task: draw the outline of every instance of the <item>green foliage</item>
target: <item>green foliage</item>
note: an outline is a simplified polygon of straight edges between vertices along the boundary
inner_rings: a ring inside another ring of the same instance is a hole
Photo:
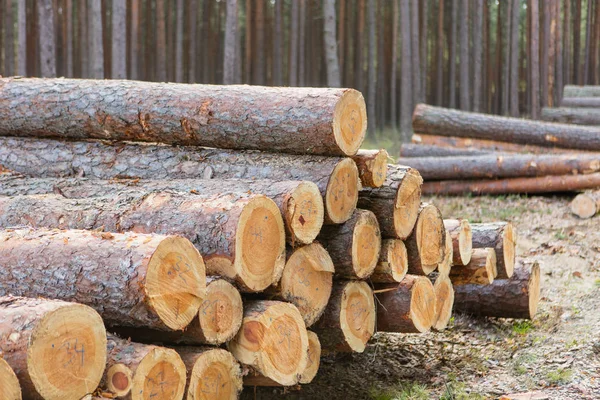
[[[533,331],[533,324],[528,320],[523,320],[525,321],[520,321],[516,322],[513,324],[512,329],[513,333],[520,335],[524,335],[528,334],[532,329]]]
[[[430,391],[423,385],[413,382],[401,382],[397,387],[385,389],[372,389],[370,395],[372,400],[427,400],[431,398]]]
[[[484,400],[485,396],[475,393],[470,393],[466,391],[466,384],[462,382],[459,382],[453,374],[450,374],[446,383],[444,391],[440,397],[440,400]]]
[[[564,369],[560,368],[556,370],[548,372],[546,375],[546,379],[549,383],[559,385],[568,383],[572,378],[573,373],[571,369],[568,368]]]

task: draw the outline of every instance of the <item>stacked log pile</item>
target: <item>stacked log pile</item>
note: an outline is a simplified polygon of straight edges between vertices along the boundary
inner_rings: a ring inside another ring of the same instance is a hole
[[[417,333],[446,328],[454,308],[481,315],[500,315],[510,302],[516,305],[505,316],[532,317],[539,297],[539,276],[514,263],[514,233],[510,224],[470,224],[465,220],[444,220],[436,206],[421,201],[423,179],[416,168],[389,164],[386,151],[358,151],[366,130],[365,104],[360,93],[349,89],[313,89],[161,84],[121,81],[56,80],[9,78],[0,80],[0,166],[9,171],[0,176],[0,297],[0,368],[1,394],[13,398],[81,398],[85,395],[138,399],[237,398],[243,386],[287,386],[310,383],[317,373],[322,352],[363,352],[375,331]],[[490,304],[495,296],[507,296],[503,303]],[[474,298],[487,295],[479,309]]]

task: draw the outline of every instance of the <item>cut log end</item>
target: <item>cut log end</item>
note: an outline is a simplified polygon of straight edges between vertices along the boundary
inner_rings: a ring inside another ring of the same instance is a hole
[[[327,222],[338,224],[347,221],[352,215],[356,207],[358,201],[359,183],[359,178],[358,169],[355,162],[350,158],[345,158],[336,165],[331,174],[327,186],[325,196],[325,206],[327,218]]]
[[[443,260],[446,235],[443,220],[439,209],[432,205],[428,204],[423,207],[420,213],[417,222],[415,236],[416,234],[416,242],[420,260],[421,272],[426,275],[434,271]],[[411,266],[409,263],[409,273]]]
[[[420,332],[426,332],[432,327],[436,316],[436,296],[434,288],[431,282],[426,277],[418,277],[412,289],[410,310],[411,318],[417,331]]]
[[[318,187],[315,183],[306,181],[300,184],[295,188],[287,202],[286,206],[285,215],[287,225],[290,231],[290,236],[296,241],[302,244],[309,244],[314,240],[320,231],[323,224],[325,211],[322,197]]]
[[[457,265],[466,265],[470,262],[472,251],[472,230],[470,224],[467,219],[457,220],[450,219],[448,220],[444,220],[444,224],[446,228],[450,233],[452,238],[453,256],[453,263]]]
[[[179,237],[168,237],[159,244],[149,261],[146,282],[147,294],[151,305],[161,320],[171,329],[178,330],[185,328],[194,318],[205,295],[206,285],[205,266],[201,256],[196,248],[186,239]]]
[[[493,283],[498,274],[496,252],[494,248],[486,248],[482,249],[474,249],[471,260],[466,266],[455,266],[451,271],[450,275],[453,285],[478,284],[487,285]]]
[[[325,249],[318,242],[296,249],[287,261],[280,283],[281,296],[284,300],[296,305],[307,327],[314,324],[322,314],[326,307],[331,293],[334,268],[331,258]]]
[[[232,400],[237,399],[242,389],[242,373],[239,365],[231,353],[223,349],[210,349],[203,352],[195,361],[188,379],[189,383],[186,399],[207,400]]]
[[[236,252],[235,269],[241,284],[250,291],[262,291],[280,278],[285,262],[285,232],[280,211],[276,204],[270,199],[263,196],[258,196],[251,199],[244,208],[238,222],[236,234]]]
[[[1,356],[1,351],[0,354],[0,399],[15,400],[21,400],[22,396],[20,385],[17,377],[12,369],[8,364]]]
[[[375,329],[376,310],[374,300],[373,291],[366,282],[360,281],[351,281],[344,287],[340,312],[340,324],[345,340],[347,346],[354,352],[364,352],[366,345],[374,333]]]
[[[305,369],[300,376],[299,383],[303,384],[307,384],[312,382],[318,371],[320,365],[321,349],[321,345],[317,334],[311,331],[307,331],[308,339],[308,353],[307,364]]]
[[[540,298],[541,285],[540,284],[540,269],[539,264],[535,263],[531,268],[531,270],[528,284],[529,302],[529,318],[532,320],[537,312],[538,305]]]
[[[335,107],[333,119],[333,128],[335,140],[342,152],[347,155],[354,155],[361,146],[365,136],[367,127],[367,120],[366,105],[362,95],[358,90],[347,89],[338,101]]]
[[[252,366],[257,372],[279,384],[287,386],[297,384],[300,375],[306,366],[307,360],[308,339],[305,325],[300,314],[294,305],[287,303],[275,301],[253,301],[246,305],[241,329],[236,336],[228,345],[230,352],[242,363]]]
[[[352,243],[352,264],[354,272],[357,278],[364,279],[370,276],[373,272],[377,264],[380,255],[381,247],[381,235],[377,219],[372,212],[365,210],[361,210],[353,232]]]
[[[445,277],[449,276],[452,267],[454,263],[453,260],[454,251],[453,246],[453,241],[450,232],[446,229],[446,237],[444,257],[441,263],[438,264],[438,270],[439,274],[445,276]]]
[[[444,276],[439,276],[436,280],[434,286],[434,290],[436,298],[436,308],[434,322],[432,327],[436,330],[439,331],[446,329],[451,319],[454,300],[454,291],[452,283],[448,277]]]
[[[419,209],[421,202],[421,189],[423,181],[420,175],[416,170],[410,168],[397,191],[395,206],[393,213],[395,231],[398,238],[405,239],[410,235],[413,230],[419,214]]]
[[[240,328],[243,316],[243,307],[241,295],[235,287],[224,279],[214,279],[207,285],[206,296],[200,307],[198,315],[198,319],[204,341],[209,344],[217,345],[232,339]]]
[[[46,313],[32,333],[27,352],[27,371],[39,395],[47,399],[54,399],[79,398],[95,390],[103,375],[106,364],[106,350],[107,346],[106,333],[103,322],[99,315],[89,307],[77,304],[71,304]]]
[[[400,282],[405,277],[408,268],[407,253],[404,242],[398,239],[385,239],[382,243],[382,247],[379,260],[374,272],[369,279],[375,283],[387,283]]]
[[[186,380],[186,368],[183,362],[177,353],[173,350],[160,347],[155,347],[145,355],[139,364],[134,374],[131,389],[132,399],[148,400],[155,399],[158,395],[162,398],[175,399],[181,399],[184,395]]]
[[[593,217],[597,213],[598,209],[598,204],[589,194],[585,193],[580,193],[573,199],[570,205],[570,209],[572,213],[580,218],[585,219]]]
[[[499,277],[504,278],[509,278],[513,275],[515,266],[516,254],[516,243],[517,237],[515,229],[513,224],[509,222],[504,229],[502,238],[503,242],[503,260],[504,268],[503,273],[499,273]]]
[[[387,164],[389,155],[385,149],[378,150],[360,150],[353,158],[357,165],[359,172],[361,182],[363,186],[377,188],[382,186],[385,182],[387,175]]]
[[[118,363],[109,367],[106,373],[106,386],[109,391],[118,397],[123,397],[130,393],[133,382],[133,373],[131,369],[125,365],[120,363]]]

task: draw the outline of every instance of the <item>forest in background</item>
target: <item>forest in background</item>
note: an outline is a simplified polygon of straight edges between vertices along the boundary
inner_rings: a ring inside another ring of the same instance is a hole
[[[191,83],[353,87],[364,93],[368,107],[370,140],[396,141],[409,139],[413,107],[418,102],[496,114],[539,118],[540,107],[556,105],[566,84],[600,84],[600,0],[200,0],[0,0],[0,75],[91,78],[118,78]]]

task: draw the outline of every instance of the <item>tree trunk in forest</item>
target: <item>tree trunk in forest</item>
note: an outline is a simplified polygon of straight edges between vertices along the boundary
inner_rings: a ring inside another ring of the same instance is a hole
[[[42,77],[56,77],[56,54],[54,36],[54,17],[52,0],[40,0],[37,4],[37,14],[39,26],[39,32],[40,60],[40,72]]]
[[[575,9],[573,27],[573,79],[571,82],[576,85],[582,85],[583,83],[581,71],[581,64],[580,60],[581,54],[581,14],[582,0],[573,0],[575,4]],[[566,97],[566,91],[565,94]]]
[[[175,53],[174,60],[171,61],[172,65],[174,62],[175,81],[181,83],[185,83],[184,72],[184,55],[183,51],[184,45],[184,17],[184,0],[177,0],[176,6],[175,29]]]
[[[502,54],[501,75],[501,79],[500,86],[501,90],[500,115],[509,115],[510,94],[510,71],[511,49],[511,32],[512,10],[513,0],[507,0],[499,3],[498,12],[502,14],[501,20],[502,22],[502,37],[498,39],[502,41],[501,47]]]
[[[106,145],[99,142],[71,142],[9,138],[0,138],[0,165],[21,173],[41,177],[83,176],[101,179],[126,178],[163,179],[167,178],[180,179],[238,179],[282,181],[304,180],[316,183],[323,198],[327,222],[341,223],[350,218],[357,204],[359,175],[356,165],[351,159],[308,155],[290,155],[244,151],[233,151],[192,147],[176,147],[159,145],[131,144]],[[290,215],[300,212],[304,220],[302,227],[292,223],[299,231],[310,232],[319,225],[321,202],[312,201],[309,188],[302,191],[300,196],[292,196],[292,200],[301,202],[283,214]]]
[[[471,259],[466,265],[456,265],[452,267],[449,276],[453,285],[477,284],[484,285],[493,283],[495,278],[497,275],[497,266],[496,253],[493,248],[475,248],[473,252]]]
[[[368,36],[368,92],[367,101],[368,110],[367,115],[370,122],[368,128],[371,134],[375,133],[377,126],[377,119],[376,110],[377,100],[376,102],[377,84],[376,71],[377,65],[376,50],[377,52],[376,21],[375,15],[376,9],[376,4],[375,0],[367,0]]]
[[[283,73],[283,14],[282,10],[283,6],[283,0],[275,0],[274,7],[274,25],[273,48],[273,64],[272,68],[273,84],[276,86],[284,86]]]
[[[458,0],[451,0],[451,15],[450,22],[451,28],[449,58],[449,76],[448,80],[449,90],[449,108],[456,108],[456,79],[457,35],[458,13]]]
[[[414,275],[427,275],[435,270],[444,257],[445,243],[446,235],[442,216],[438,208],[430,204],[422,203],[419,210],[415,227],[411,235],[406,239],[405,243],[407,251],[408,267],[408,273]]]
[[[540,295],[540,268],[536,262],[531,267],[521,264],[515,268],[515,273],[511,279],[498,279],[489,285],[460,285],[454,287],[455,295],[454,307],[457,312],[479,316],[532,319],[536,313]]]
[[[590,67],[591,55],[595,52],[591,47],[592,21],[593,9],[593,4],[592,0],[587,0],[587,10],[586,14],[587,18],[586,25],[586,36],[584,52],[583,79],[583,84],[591,84],[591,74]]]
[[[407,253],[405,245],[403,241],[399,239],[386,239],[382,241],[382,246],[379,259],[376,267],[372,275],[370,276],[369,281],[375,283],[388,283],[401,282],[407,273],[408,266]]]
[[[443,146],[407,143],[402,145],[400,152],[400,158],[407,158],[437,157],[439,162],[439,157],[470,156],[479,156],[489,154],[492,152],[490,151],[464,148],[445,147]],[[410,164],[411,161],[406,160],[403,162]]]
[[[56,80],[8,78],[0,80],[4,95],[0,105],[0,119],[10,115],[0,127],[0,134],[15,136],[57,137],[75,139],[91,139],[130,140],[199,145],[223,148],[251,148],[275,151],[337,155],[354,155],[362,143],[367,123],[365,104],[361,94],[353,89],[277,88],[166,84],[124,81],[89,81],[62,79]],[[34,108],[38,118],[19,119],[19,112],[29,114]],[[268,118],[270,127],[266,132],[261,122]],[[38,109],[51,106],[52,112],[40,113]],[[255,118],[247,119],[247,113],[251,111]],[[181,99],[174,105],[174,95]],[[304,127],[299,132],[296,123]],[[249,134],[258,130],[259,134]]]
[[[411,275],[407,275],[400,283],[382,285],[375,290],[378,303],[377,320],[377,332],[421,333],[429,331],[435,321],[436,309],[436,297],[433,285],[427,277]]]
[[[531,98],[531,118],[535,120],[539,119],[540,111],[540,78],[539,49],[539,13],[538,8],[539,4],[539,0],[529,0],[528,7],[530,9],[531,19],[531,32],[530,37],[531,41],[530,46],[530,68],[531,74],[530,78]]]
[[[551,154],[532,155],[524,154],[493,154],[472,156],[474,155],[452,156],[440,158],[436,156],[430,157],[398,159],[398,162],[404,165],[408,165],[420,171],[422,177],[426,180],[444,180],[510,178],[533,176],[580,174],[588,174],[594,172],[600,172],[600,154],[575,153],[571,155]]]
[[[139,62],[141,41],[140,28],[140,4],[141,0],[131,0],[131,19],[130,26],[131,26],[129,55],[130,61],[130,70],[129,79],[137,80],[140,76],[139,67]]]
[[[355,57],[354,62],[354,87],[358,90],[362,92],[364,91],[363,77],[364,49],[364,44],[365,10],[365,0],[357,0],[356,10],[355,17],[356,15],[354,46],[354,53]],[[407,5],[409,0],[405,0]]]
[[[548,82],[550,67],[550,41],[552,40],[551,35],[551,15],[550,10],[551,0],[541,1],[541,19],[542,23],[541,30],[540,60],[541,88],[540,87],[541,103],[542,107],[548,106],[548,98],[551,92],[549,90],[549,80]]]
[[[466,138],[497,140],[513,143],[587,150],[600,150],[600,127],[581,126],[533,121],[516,118],[512,118],[465,112],[420,104],[415,110],[413,118],[413,126],[416,132],[436,135],[455,136]]]
[[[544,108],[542,111],[542,120],[550,122],[554,122],[571,124],[582,125],[593,125],[600,126],[600,109],[588,108]]]
[[[298,383],[299,376],[306,369],[308,354],[308,337],[304,322],[296,307],[292,304],[276,301],[248,301],[244,307],[244,317],[241,328],[235,338],[228,343],[228,348],[239,362],[252,368],[262,375],[282,385],[290,386]]]
[[[436,82],[436,105],[443,106],[444,82],[443,76],[444,76],[444,44],[444,1],[440,1],[438,4],[437,37],[436,51],[436,71],[437,75]]]
[[[437,331],[441,331],[446,329],[452,317],[452,313],[454,302],[454,291],[452,283],[447,276],[438,275],[434,284],[434,291],[436,299],[435,303],[436,305],[436,311],[432,328]]]
[[[572,53],[572,5],[571,0],[565,0],[563,4],[563,14],[564,18],[563,23],[563,53],[564,67],[563,82],[568,83],[572,82],[572,72],[571,64],[573,56]],[[559,89],[561,99],[562,101],[562,91],[563,89],[562,85]]]
[[[26,6],[26,0],[17,0],[17,38],[18,42],[17,53],[17,75],[22,76],[27,76],[27,29]]]
[[[214,28],[212,21],[213,7],[219,3],[208,1],[204,1],[201,17],[202,27],[202,36],[200,48],[209,51],[212,55],[214,51],[214,45],[217,43],[211,43],[211,39],[213,36],[212,32]],[[201,73],[199,80],[204,83],[211,83],[210,74],[213,72],[210,67],[210,57],[204,57],[198,60],[201,61]],[[248,6],[247,11],[247,24],[251,19]],[[247,45],[247,52],[246,56],[248,57],[250,49]],[[249,74],[246,83],[250,84],[250,76]],[[248,66],[252,60],[247,58]],[[251,0],[247,0],[247,6],[250,1]],[[197,57],[195,53],[193,57]]]
[[[459,49],[460,53],[459,57],[460,63],[459,74],[459,87],[460,109],[468,111],[470,110],[470,90],[469,86],[471,78],[469,64],[470,64],[469,51],[469,0],[461,0],[459,7],[459,19],[455,22],[459,24]]]
[[[596,0],[595,9],[595,26],[594,43],[592,47],[592,58],[594,61],[592,72],[593,70],[593,84],[600,85],[600,3]]]
[[[554,13],[556,22],[555,39],[554,38],[555,44],[555,79],[554,102],[553,104],[555,107],[560,104],[562,98],[563,82],[563,34],[563,29],[561,26],[561,1],[555,1],[555,9]]]
[[[202,32],[197,28],[198,14],[198,8],[199,6],[196,1],[192,0],[188,2],[189,8],[188,22],[189,36],[189,46],[187,54],[188,56],[188,71],[187,82],[192,83],[196,82],[200,75],[197,74],[197,70],[200,65],[197,62],[197,46],[200,41],[197,37],[197,32]],[[239,61],[241,64],[241,56]]]
[[[288,251],[287,261],[280,281],[265,291],[267,297],[292,303],[297,307],[307,327],[313,325],[322,315],[327,305],[332,289],[333,275],[335,270],[333,261],[323,246],[317,242]]]
[[[421,69],[419,38],[419,0],[410,0],[409,10],[410,8],[410,26],[411,56],[412,88],[412,93],[413,97],[412,102],[412,109],[417,104],[423,101],[421,90]]]
[[[331,296],[324,314],[313,327],[320,340],[322,348],[335,351],[346,352],[355,352],[362,353],[375,330],[376,309],[373,291],[365,281],[348,281],[340,280],[334,282]]]
[[[89,18],[88,5],[86,0],[84,0],[78,3],[78,26],[79,30],[78,32],[80,60],[80,78],[90,78],[91,41],[89,32],[91,28],[91,24],[89,24]]]
[[[398,0],[394,0],[392,6],[392,27],[391,50],[390,83],[390,121],[392,129],[396,132],[398,125],[398,84],[397,80],[398,78],[398,63],[399,29],[398,25],[399,23],[400,13]]]
[[[327,71],[327,86],[332,87],[339,87],[341,86],[337,44],[336,35],[336,23],[335,0],[326,0],[323,4],[323,24],[324,30],[325,52]],[[368,116],[371,117],[370,113]]]
[[[347,9],[346,0],[339,0],[339,10],[337,20],[337,47],[339,58],[339,63],[338,65],[340,77],[340,84],[342,85],[346,82],[345,78],[345,69],[347,65],[345,59],[347,54],[346,49],[347,45],[346,40],[346,23],[347,15],[352,11]],[[347,87],[350,83],[346,83]],[[334,4],[335,7],[335,1]],[[335,17],[335,11],[334,14]]]
[[[305,76],[306,62],[305,63],[306,55],[306,27],[307,23],[306,16],[306,9],[307,7],[306,2],[309,0],[299,0],[300,4],[299,15],[299,20],[300,22],[299,27],[298,52],[299,50],[298,61],[298,86],[306,86]],[[310,48],[310,42],[309,45]]]
[[[472,36],[473,50],[473,67],[474,71],[473,76],[473,111],[480,112],[483,110],[482,103],[482,99],[484,92],[482,87],[483,85],[482,76],[483,72],[482,65],[483,59],[482,42],[481,38],[483,33],[483,0],[474,0],[474,6],[473,15],[474,19]]]
[[[500,114],[501,106],[502,89],[503,85],[502,78],[502,53],[503,21],[502,17],[504,5],[503,2],[498,2],[496,6],[496,27],[495,50],[495,68],[490,68],[494,70],[494,93],[491,112],[496,114]]]
[[[126,46],[127,42],[126,31],[126,4],[125,0],[113,0],[112,7],[112,54],[111,77],[114,79],[125,79],[127,70],[126,65]]]
[[[421,10],[420,41],[420,58],[421,66],[420,64],[421,74],[421,97],[424,102],[427,102],[427,84],[429,72],[428,67],[428,23],[430,10],[428,1],[421,2],[417,1],[417,4],[421,4]]]
[[[265,83],[265,27],[265,14],[264,9],[265,5],[264,0],[253,1],[254,6],[253,11],[255,26],[255,42],[254,40],[255,48],[253,54],[254,58],[253,63],[253,79],[252,83],[256,85],[264,85]]]
[[[155,33],[156,41],[156,74],[155,79],[160,82],[167,82],[167,60],[165,18],[165,0],[156,0],[155,7],[156,12],[155,19],[156,29]]]
[[[357,209],[349,220],[342,224],[324,226],[317,239],[326,248],[332,259],[336,269],[336,275],[341,278],[354,279],[366,279],[373,273],[378,261],[381,249],[381,235],[376,217],[371,211]]]
[[[556,35],[558,24],[557,6],[558,0],[551,0],[544,3],[548,3],[548,8],[550,23],[550,27],[549,46],[548,50],[549,54],[548,73],[548,97],[546,105],[551,107],[556,104],[556,98],[555,93],[557,89],[556,86],[556,66],[557,50]]]
[[[83,305],[56,300],[34,299],[9,296],[0,298],[0,343],[4,359],[13,370],[18,378],[24,399],[79,399],[95,390],[100,382],[106,365],[106,353],[107,346],[106,333],[102,319],[92,308]]]
[[[583,108],[595,108],[600,109],[600,97],[567,97],[569,98],[563,97],[561,104],[562,107]]]
[[[228,400],[234,400],[238,399],[242,388],[242,372],[239,364],[231,353],[223,349],[208,347],[180,347],[175,349],[181,358],[187,370],[186,399],[197,399],[210,398]]]
[[[400,74],[401,78],[400,99],[400,129],[402,137],[405,139],[409,138],[412,133],[412,123],[411,119],[413,108],[413,85],[414,81],[412,77],[412,65],[411,38],[410,15],[410,0],[400,0],[400,14],[401,44],[401,69]]]
[[[2,384],[2,390],[1,394],[7,399],[20,400],[22,399],[22,394],[21,389],[18,378],[9,364],[3,359],[3,354],[0,350],[0,381]]]
[[[237,0],[227,0],[226,23],[225,29],[224,50],[223,73],[223,84],[230,85],[228,84],[240,83],[235,81],[236,55],[237,29],[238,20],[237,5]]]
[[[600,210],[600,191],[594,190],[593,190],[578,194],[571,202],[570,205],[570,209],[573,214],[583,219],[587,219],[595,216]]]
[[[466,265],[470,262],[472,254],[472,234],[471,227],[467,219],[460,220],[456,219],[444,219],[444,226],[450,235],[452,251],[453,256],[452,261],[452,265]]]
[[[582,97],[600,97],[600,86],[593,86],[589,85],[585,86],[567,85],[564,89],[564,97],[573,97],[577,98]]]
[[[87,8],[89,25],[88,29],[89,43],[89,61],[90,65],[89,70],[89,76],[94,79],[104,79],[104,62],[103,39],[102,13],[101,2],[96,0],[88,0]]]
[[[4,75],[9,76],[15,75],[14,43],[14,26],[13,5],[12,7],[13,0],[5,0],[2,11],[4,19],[4,40],[5,44],[4,49]]]
[[[0,284],[0,295],[12,294],[34,298],[43,296],[81,303],[97,309],[108,324],[147,327],[163,330],[176,330],[185,328],[196,314],[205,294],[205,273],[202,258],[190,242],[182,238],[157,235],[94,233],[86,231],[69,231],[21,229],[13,231],[0,231],[2,242],[0,247],[6,279]],[[68,277],[58,282],[54,279],[59,273]]]
[[[289,79],[289,85],[293,87],[298,85],[298,66],[299,28],[299,6],[300,0],[292,2],[291,7],[290,35],[289,56],[289,65],[288,69]]]
[[[361,182],[364,187],[370,187],[375,188],[380,187],[384,184],[387,177],[387,162],[390,156],[384,148],[379,150],[359,150],[357,154],[351,158],[353,158],[357,165]]]
[[[515,117],[519,117],[519,27],[520,5],[520,0],[512,0],[511,12],[510,43],[510,90],[509,99],[510,116]]]
[[[181,358],[176,351],[159,346],[136,343],[109,335],[107,342],[107,369],[104,376],[102,387],[120,398],[132,399],[141,396],[152,398],[158,396],[167,396],[173,398],[182,398],[185,392],[186,380],[186,368]]]
[[[383,238],[396,238],[404,240],[410,235],[417,220],[421,199],[421,186],[423,181],[418,171],[408,167],[388,165],[388,173],[385,183],[379,188],[363,188],[358,194],[358,207],[371,211],[376,215]]]

